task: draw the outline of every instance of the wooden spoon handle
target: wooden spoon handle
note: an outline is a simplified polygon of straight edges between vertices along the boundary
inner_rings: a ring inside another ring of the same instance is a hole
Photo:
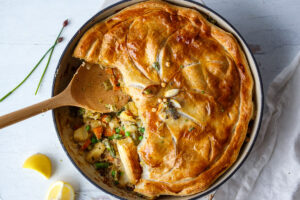
[[[68,105],[65,100],[64,95],[63,96],[62,93],[58,95],[49,99],[25,108],[16,111],[2,116],[0,116],[0,129],[18,122],[26,119],[33,116],[61,106]]]

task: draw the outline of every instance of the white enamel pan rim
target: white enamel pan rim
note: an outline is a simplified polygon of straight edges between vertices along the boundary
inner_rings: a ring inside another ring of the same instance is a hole
[[[260,127],[262,118],[264,101],[263,88],[260,73],[256,62],[253,55],[245,41],[235,28],[226,20],[221,16],[211,9],[204,5],[198,2],[190,0],[166,0],[173,4],[185,7],[193,8],[198,10],[206,14],[216,21],[219,26],[226,30],[234,35],[239,42],[243,49],[246,55],[254,80],[255,84],[254,89],[255,100],[256,114],[253,125],[249,142],[245,145],[243,150],[239,156],[237,160],[222,176],[217,179],[215,183],[211,185],[208,189],[200,193],[194,195],[183,197],[165,196],[160,199],[197,199],[206,196],[214,191],[223,184],[239,169],[246,159],[252,149],[258,134]],[[75,34],[66,47],[59,61],[56,71],[57,72],[64,57],[67,50],[73,45],[78,42],[78,35],[82,36],[85,31],[94,24],[96,23],[95,18],[101,18],[102,20],[110,16],[119,10],[145,0],[125,0],[112,5],[100,11],[85,23]],[[122,199],[124,198],[103,189],[95,182],[89,179],[85,174],[75,163],[64,146],[62,141],[60,137],[55,118],[54,111],[52,113],[53,117],[53,121],[57,132],[58,137],[64,149],[71,161],[84,177],[85,177],[94,185],[103,191],[112,195],[117,198]],[[54,92],[56,80],[56,74],[53,81],[52,96],[55,96]]]

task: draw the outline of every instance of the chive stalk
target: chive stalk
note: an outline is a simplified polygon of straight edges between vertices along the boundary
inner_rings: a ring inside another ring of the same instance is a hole
[[[36,69],[40,64],[46,56],[54,47],[54,45],[52,45],[41,58],[38,62],[26,77],[13,89],[1,98],[0,101],[1,102],[5,99],[10,95],[24,83]]]
[[[30,76],[36,69],[44,59],[49,52],[51,52],[50,53],[46,67],[44,70],[44,71],[41,78],[37,89],[35,93],[36,95],[38,90],[45,73],[47,69],[54,50],[55,46],[63,40],[62,36],[61,38],[60,36],[64,27],[68,25],[68,20],[65,20],[63,24],[63,26],[60,32],[55,41],[55,42],[46,52],[41,58],[38,62],[26,77],[14,88],[0,99],[0,103],[1,102],[7,98],[9,96],[23,84]]]
[[[38,84],[37,88],[35,92],[35,96],[36,95],[40,87],[42,81],[44,77],[46,71],[47,71],[52,55],[55,48],[56,44],[62,41],[62,37],[61,39],[60,36],[63,30],[68,24],[68,20],[65,20],[63,24],[63,26],[60,31],[53,45],[53,49],[52,47],[50,54],[48,58],[48,60],[43,72]]]

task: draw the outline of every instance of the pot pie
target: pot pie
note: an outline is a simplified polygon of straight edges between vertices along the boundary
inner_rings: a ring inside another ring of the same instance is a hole
[[[252,76],[245,56],[239,44],[232,35],[212,23],[203,15],[196,10],[172,5],[158,0],[151,0],[130,6],[90,28],[81,38],[74,51],[73,56],[82,60],[92,67],[104,67],[112,78],[103,83],[107,89],[120,90],[130,95],[131,99],[122,110],[115,110],[118,99],[107,106],[111,109],[112,113],[104,114],[82,109],[80,111],[83,121],[74,132],[74,139],[82,150],[86,152],[86,160],[94,165],[105,178],[109,182],[147,197],[154,198],[160,195],[172,195],[181,196],[194,194],[205,190],[236,161],[247,134],[249,122],[253,114],[253,101],[252,97],[253,85]]]

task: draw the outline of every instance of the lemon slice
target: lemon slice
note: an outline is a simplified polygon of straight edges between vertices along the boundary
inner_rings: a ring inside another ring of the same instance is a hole
[[[75,196],[74,190],[70,184],[62,181],[58,181],[54,183],[50,186],[50,187],[47,194],[46,199],[47,200],[74,200]]]
[[[48,179],[51,175],[52,168],[50,159],[45,155],[40,153],[38,154],[33,155],[26,160],[23,165],[23,168],[26,168],[34,170],[38,172]]]

